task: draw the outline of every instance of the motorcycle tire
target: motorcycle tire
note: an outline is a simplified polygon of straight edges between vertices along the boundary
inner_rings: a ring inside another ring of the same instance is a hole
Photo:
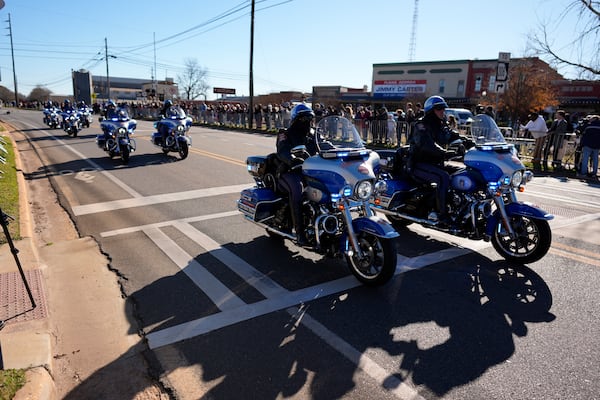
[[[509,217],[512,228],[518,236],[513,240],[503,227],[501,221],[495,230],[491,240],[494,248],[502,257],[508,261],[521,264],[536,262],[545,256],[551,246],[552,236],[551,230],[549,224],[546,220],[536,219],[517,215]]]
[[[359,259],[356,254],[346,257],[348,265],[352,273],[359,281],[368,286],[380,286],[388,282],[393,276],[396,269],[397,257],[396,246],[393,239],[385,239],[363,231],[357,234],[357,239],[360,247],[363,253],[363,258]]]
[[[181,142],[179,143],[179,147],[178,152],[181,160],[187,158],[189,151],[189,147],[187,143],[188,142]]]
[[[120,150],[122,160],[124,164],[128,164],[130,156],[130,151],[129,146],[125,144],[126,145],[121,145]]]

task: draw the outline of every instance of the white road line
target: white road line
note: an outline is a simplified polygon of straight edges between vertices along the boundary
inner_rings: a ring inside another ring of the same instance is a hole
[[[290,315],[350,361],[358,367],[377,382],[381,387],[386,389],[400,399],[425,400],[416,390],[402,381],[379,365],[369,357],[355,348],[302,310],[295,308],[291,308],[287,310]]]
[[[109,237],[132,233],[151,228],[159,228],[173,225],[177,222],[187,223],[191,223],[214,219],[224,218],[242,214],[236,210],[234,211],[230,211],[219,213],[197,216],[174,220],[170,220],[161,222],[138,226],[129,227],[120,229],[102,232],[100,234],[101,237]]]
[[[237,274],[266,297],[268,298],[273,297],[289,292],[267,276],[258,271],[245,261],[230,251],[222,247],[215,241],[189,224],[180,222],[177,222],[172,225],[212,254],[212,256],[216,258]]]
[[[179,201],[207,197],[233,193],[238,193],[247,188],[253,185],[250,183],[244,184],[227,186],[193,190],[184,192],[168,193],[135,198],[118,200],[84,205],[73,207],[73,211],[76,216],[128,208],[146,206],[162,203]]]
[[[83,161],[86,162],[114,183],[120,187],[133,197],[136,198],[143,196],[137,192],[122,181],[115,177],[113,175],[106,171],[98,164],[89,159],[86,155],[78,151],[64,141],[51,134],[44,130],[43,129],[44,134],[52,138],[76,155]],[[28,123],[21,120],[20,122],[33,128],[37,128],[37,126]]]
[[[157,246],[162,251],[203,291],[220,310],[238,309],[246,304],[223,284],[205,269],[206,268],[192,258],[171,239],[165,234],[157,228],[150,228],[143,231]]]
[[[362,284],[353,276],[347,276],[342,278],[292,292],[288,292],[285,296],[270,298],[238,308],[225,310],[215,314],[150,333],[146,335],[150,348],[153,349],[172,344],[182,340],[189,339],[234,324],[321,298],[357,287]],[[470,250],[458,248],[412,258],[399,256],[397,265],[396,274],[405,272],[448,260],[467,254]]]

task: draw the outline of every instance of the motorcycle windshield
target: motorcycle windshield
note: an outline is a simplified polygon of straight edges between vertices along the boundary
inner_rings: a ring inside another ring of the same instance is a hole
[[[471,126],[471,132],[472,140],[479,146],[488,145],[492,146],[497,145],[505,145],[506,143],[505,139],[495,122],[491,117],[485,114],[479,114],[474,117]]]
[[[357,155],[363,155],[367,150],[358,132],[350,120],[340,116],[327,116],[319,121],[316,126],[315,139],[320,155],[326,158]]]
[[[113,121],[127,121],[130,119],[127,110],[123,108],[119,108],[115,110],[110,110],[107,115],[107,118]]]
[[[166,114],[167,118],[172,119],[184,119],[186,118],[186,114],[183,109],[179,106],[172,106],[167,110]]]

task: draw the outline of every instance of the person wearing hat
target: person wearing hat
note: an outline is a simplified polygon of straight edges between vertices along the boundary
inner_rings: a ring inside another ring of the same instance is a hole
[[[419,181],[432,183],[436,183],[436,211],[430,213],[428,217],[432,222],[447,223],[446,194],[450,184],[450,175],[444,168],[444,161],[458,153],[446,150],[443,146],[459,138],[458,133],[448,128],[445,118],[445,109],[449,107],[441,96],[431,96],[424,103],[424,115],[415,122],[414,128],[409,138],[410,149],[409,154],[409,169],[412,175]],[[461,149],[464,155],[464,148]]]

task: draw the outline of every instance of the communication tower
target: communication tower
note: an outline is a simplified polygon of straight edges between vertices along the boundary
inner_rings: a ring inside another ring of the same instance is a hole
[[[409,51],[408,58],[409,62],[415,61],[414,60],[416,48],[416,35],[418,16],[418,0],[414,0],[414,8],[412,24],[412,28],[410,40],[409,45]]]

